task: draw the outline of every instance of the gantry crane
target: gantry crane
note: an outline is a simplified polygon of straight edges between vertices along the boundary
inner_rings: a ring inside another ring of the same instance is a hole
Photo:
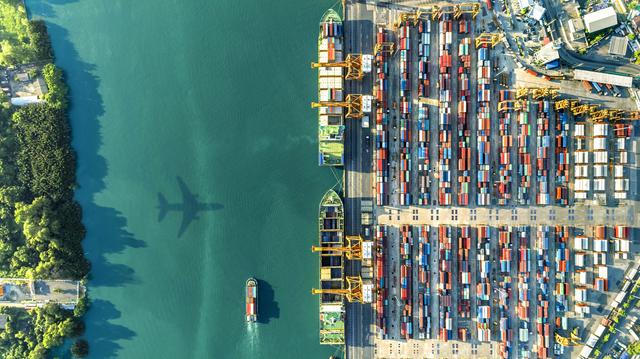
[[[581,103],[577,101],[573,101],[572,103],[571,101],[571,111],[574,116],[578,116],[586,114],[591,112],[596,109],[597,109],[598,106],[594,105],[594,106],[587,104],[581,104]]]
[[[523,109],[527,106],[526,100],[506,100],[498,103],[498,111],[502,112],[506,111],[513,110],[519,111]]]
[[[341,295],[345,297],[348,302],[356,302],[363,303],[363,285],[361,277],[357,276],[345,276],[346,288],[342,289],[312,289],[312,294],[330,294]]]
[[[459,19],[464,13],[468,13],[472,14],[472,18],[475,19],[478,14],[480,10],[480,4],[478,3],[464,3],[462,4],[457,4],[453,5],[453,9],[454,19]]]
[[[360,260],[363,258],[362,247],[362,238],[359,236],[346,236],[347,246],[337,247],[332,247],[312,246],[312,252],[339,252],[344,253],[348,260]]]
[[[529,93],[529,89],[527,88],[521,87],[523,88],[517,88],[516,91],[516,98],[519,99],[526,99]]]
[[[482,33],[475,38],[475,44],[476,48],[478,48],[482,45],[490,45],[491,47],[495,47],[502,39],[503,34],[499,33],[495,33],[493,34],[487,33]]]
[[[311,68],[330,67],[339,67],[347,69],[345,79],[350,80],[361,80],[363,77],[363,67],[362,54],[348,54],[345,60],[340,62],[323,63],[311,62]]]
[[[564,100],[557,101],[554,106],[555,110],[563,110],[567,109],[572,108],[574,103],[577,103],[577,100],[563,99]]]
[[[401,13],[393,24],[393,27],[396,31],[401,25],[401,24],[407,21],[411,21],[413,26],[417,26],[420,19],[420,17],[423,13],[423,11],[419,9],[412,13]]]
[[[364,115],[362,106],[364,101],[362,99],[363,95],[359,94],[350,94],[346,96],[346,100],[341,102],[335,101],[328,101],[312,102],[311,105],[312,108],[325,107],[339,107],[346,108],[346,113],[345,118],[351,118],[355,119],[362,118]]]
[[[386,52],[392,55],[395,50],[395,43],[391,42],[383,42],[381,43],[376,43],[375,47],[374,48],[374,54],[382,53]]]

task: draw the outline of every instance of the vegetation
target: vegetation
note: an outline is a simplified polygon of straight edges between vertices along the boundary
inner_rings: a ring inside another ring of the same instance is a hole
[[[8,321],[4,331],[0,332],[0,354],[6,359],[36,359],[45,358],[48,350],[61,344],[65,337],[75,335],[79,327],[83,328],[81,318],[74,315],[72,311],[66,310],[55,304],[50,304],[42,308],[37,308],[28,313],[23,310],[15,308],[4,308],[3,312],[8,316]]]
[[[631,355],[636,355],[640,354],[640,341],[636,341],[636,342],[631,343],[627,348],[628,353]]]
[[[5,66],[9,66],[38,61],[47,61],[53,59],[51,46],[47,31],[44,22],[40,20],[34,21],[29,21],[26,17],[26,11],[21,0],[0,0],[0,40],[0,65]]]
[[[28,21],[22,0],[0,0],[0,66],[14,66],[26,63],[46,63],[41,72],[48,88],[44,103],[17,108],[6,105],[0,106],[0,276],[9,277],[83,279],[89,271],[89,264],[84,257],[81,241],[86,233],[81,220],[82,210],[73,197],[76,161],[70,142],[70,129],[67,115],[68,93],[61,70],[52,65],[53,53],[45,23],[41,21]],[[81,319],[87,309],[87,298],[82,298],[74,310],[67,310],[53,304],[27,311],[16,308],[6,308],[1,311],[8,316],[8,324],[4,331],[0,331],[0,357],[11,359],[38,359],[47,357],[49,349],[60,345],[66,337],[77,337],[83,335],[85,327]],[[87,340],[78,339],[72,346],[72,354],[77,357],[86,357],[89,351]]]
[[[627,36],[629,40],[634,40],[635,38],[635,34],[633,33],[629,33]]]
[[[72,345],[71,349],[71,353],[76,357],[81,358],[87,357],[89,353],[89,345],[87,341],[83,339],[79,339]]]

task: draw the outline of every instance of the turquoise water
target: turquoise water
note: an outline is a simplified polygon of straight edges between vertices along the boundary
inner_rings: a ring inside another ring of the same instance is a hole
[[[317,257],[308,249],[317,239],[317,205],[324,191],[336,182],[329,169],[317,168],[316,114],[308,105],[316,96],[315,72],[308,65],[316,56],[317,23],[332,1],[144,0],[27,0],[30,15],[47,20],[58,64],[65,70],[72,93],[73,144],[78,154],[78,199],[82,205],[88,232],[84,247],[93,266],[89,287],[93,303],[87,317],[87,335],[94,358],[326,358],[335,350],[318,345],[317,299],[309,291],[317,282]],[[220,204],[223,209],[201,212],[178,239],[181,213],[169,212],[162,221],[158,221],[158,192],[170,202],[181,201],[178,175],[201,202]],[[260,279],[262,322],[251,328],[244,323],[244,281],[251,275]]]

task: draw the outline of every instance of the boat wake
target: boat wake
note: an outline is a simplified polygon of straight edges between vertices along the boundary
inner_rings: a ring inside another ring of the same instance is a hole
[[[243,340],[242,347],[253,354],[260,344],[260,334],[259,327],[258,323],[254,322],[247,322],[246,324],[247,330],[247,334]]]

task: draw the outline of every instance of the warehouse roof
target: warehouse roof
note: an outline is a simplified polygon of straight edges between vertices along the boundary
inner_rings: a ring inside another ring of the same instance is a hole
[[[613,7],[608,7],[588,14],[583,17],[585,25],[587,31],[591,33],[617,25],[617,15]]]
[[[533,8],[532,13],[531,11],[530,17],[536,20],[537,21],[541,21],[542,18],[546,10],[545,8],[536,3]]]
[[[625,56],[627,51],[628,43],[628,38],[626,37],[612,37],[611,40],[609,50],[609,54],[614,55],[621,56]]]
[[[628,88],[632,87],[632,82],[633,78],[628,76],[615,75],[606,73],[589,71],[582,70],[576,69],[574,72],[574,80],[584,80],[594,82],[602,83],[606,83],[614,85]]]

